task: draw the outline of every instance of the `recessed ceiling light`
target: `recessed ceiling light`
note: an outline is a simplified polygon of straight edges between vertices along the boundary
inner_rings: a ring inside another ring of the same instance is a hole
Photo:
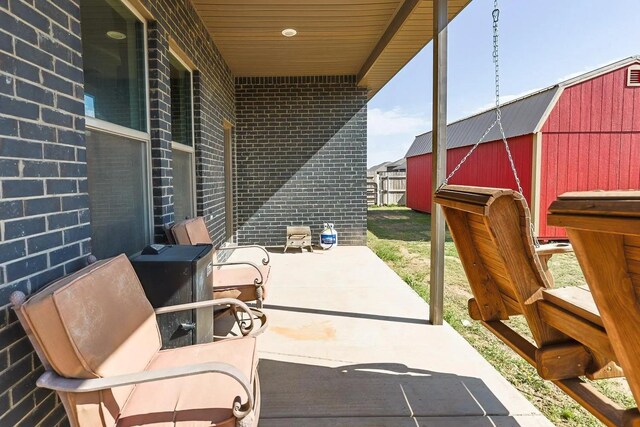
[[[297,33],[297,31],[295,29],[291,28],[287,28],[282,31],[282,35],[286,37],[292,37],[296,35]]]
[[[126,39],[127,36],[123,33],[118,31],[109,31],[105,34],[109,37],[116,40],[121,40]]]

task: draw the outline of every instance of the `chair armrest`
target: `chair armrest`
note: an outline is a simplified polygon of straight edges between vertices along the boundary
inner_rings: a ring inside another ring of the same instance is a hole
[[[215,306],[220,305],[229,305],[236,306],[241,310],[248,314],[249,327],[243,330],[243,333],[251,335],[255,327],[251,308],[241,301],[233,298],[219,298],[221,299],[208,300],[170,306],[156,308],[154,310],[157,315],[195,309]],[[262,327],[255,333],[258,334],[263,331]]]
[[[251,311],[249,326],[246,326],[238,321],[239,325],[241,336],[221,336],[214,333],[213,337],[215,341],[240,339],[244,337],[256,337],[262,334],[267,329],[269,321],[267,314],[260,310],[249,307]],[[259,323],[254,320],[255,319],[259,319]]]
[[[547,244],[539,246],[540,247],[535,248],[536,253],[540,256],[547,256],[549,257],[555,254],[568,253],[573,252],[573,248],[571,244],[567,243],[550,243],[552,244]]]
[[[270,261],[270,256],[268,252],[265,247],[258,245],[239,245],[237,246],[233,246],[221,247],[217,249],[218,251],[229,250],[237,250],[254,248],[255,249],[259,249],[265,253],[265,258],[262,259],[262,264],[264,265],[268,265]]]
[[[262,285],[264,281],[263,275],[259,267],[254,263],[247,261],[234,261],[230,262],[224,262],[212,263],[211,265],[215,267],[221,267],[241,265],[248,265],[252,267],[257,271],[258,277],[254,280],[254,284],[258,287]]]
[[[246,404],[241,404],[240,396],[235,398],[233,412],[238,419],[244,418],[251,410],[254,404],[254,398],[251,385],[243,373],[233,365],[219,362],[208,362],[206,363],[186,365],[172,368],[138,372],[110,377],[90,379],[70,378],[62,377],[51,371],[47,371],[39,377],[36,383],[38,387],[54,390],[59,392],[82,393],[111,389],[117,387],[182,377],[212,373],[218,373],[231,377],[239,383],[247,394],[248,398]]]

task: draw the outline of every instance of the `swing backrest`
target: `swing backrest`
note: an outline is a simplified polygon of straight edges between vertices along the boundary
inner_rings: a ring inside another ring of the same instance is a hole
[[[550,225],[565,227],[600,314],[615,354],[626,376],[636,401],[640,403],[640,318],[640,191],[594,191],[563,194],[551,204],[548,219]]]
[[[542,322],[535,300],[541,299],[541,291],[551,287],[544,273],[532,240],[530,224],[530,213],[522,195],[510,189],[504,189],[447,185],[437,192],[435,202],[442,206],[447,223],[472,290],[477,307],[470,306],[470,312],[476,312],[482,321],[506,320],[513,315],[523,314],[538,347],[567,340],[566,336]]]

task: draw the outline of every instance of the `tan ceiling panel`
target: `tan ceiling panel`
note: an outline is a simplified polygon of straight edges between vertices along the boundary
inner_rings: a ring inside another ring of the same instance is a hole
[[[360,84],[369,88],[369,96],[371,97],[399,72],[433,37],[432,25],[433,27],[433,0],[422,0],[413,12],[405,21],[402,27],[398,30],[393,38],[386,46],[369,69],[360,71]],[[448,9],[449,20],[453,19],[471,0],[449,0]]]
[[[369,88],[372,94],[378,90],[410,60],[431,38],[431,0],[198,0],[193,0],[194,5],[234,75],[241,76],[357,75],[361,74],[361,83]],[[454,16],[471,0],[449,0],[450,17]],[[295,37],[287,38],[280,33],[286,28],[295,28],[298,33]]]
[[[350,1],[328,0],[279,0],[269,1],[247,0],[194,0],[195,7],[208,28],[227,63],[235,76],[277,76],[300,75],[339,75],[356,74],[383,33],[402,0],[356,0]],[[299,32],[295,37],[287,38],[280,33],[286,28],[294,28]]]

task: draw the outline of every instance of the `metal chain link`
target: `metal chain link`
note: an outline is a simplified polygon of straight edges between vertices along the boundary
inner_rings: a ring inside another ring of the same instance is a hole
[[[493,129],[498,122],[496,119],[489,127],[482,136],[472,147],[465,155],[458,164],[446,178],[443,182],[439,188],[441,188],[448,184],[449,179],[453,177],[456,173],[486,137],[491,130]]]
[[[439,189],[445,186],[487,136],[497,123],[500,133],[508,158],[511,169],[516,182],[519,193],[524,196],[524,192],[522,188],[521,183],[509,145],[501,120],[502,116],[500,98],[500,80],[499,57],[499,18],[500,12],[498,0],[494,0],[494,8],[492,12],[493,24],[493,52],[495,91],[495,107],[496,119],[488,128],[482,136],[472,147],[461,160],[458,164],[442,183]],[[535,246],[539,248],[540,244],[535,233],[535,228],[533,222],[530,222],[530,226],[532,239]],[[526,199],[523,199],[526,205]]]

